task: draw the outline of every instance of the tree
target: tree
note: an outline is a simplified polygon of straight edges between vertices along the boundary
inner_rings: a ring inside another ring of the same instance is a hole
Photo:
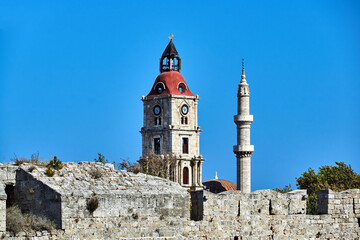
[[[176,159],[174,155],[170,153],[171,154],[159,155],[151,152],[144,158],[140,158],[136,163],[132,163],[127,160],[122,160],[119,165],[119,168],[124,170],[125,169],[130,172],[139,173],[139,172],[168,179],[174,180],[174,176],[176,164]]]
[[[317,214],[317,198],[316,191],[323,189],[330,189],[334,191],[343,191],[349,189],[356,188],[360,188],[360,175],[354,172],[350,165],[348,165],[343,162],[335,162],[337,166],[331,166],[325,165],[320,167],[317,174],[313,169],[309,168],[308,171],[302,173],[302,177],[296,178],[298,188],[307,190],[308,197],[307,202],[307,214]]]
[[[290,183],[289,185],[285,185],[285,187],[281,188],[283,189],[277,188],[273,189],[274,191],[282,193],[286,193],[294,190],[292,188]]]

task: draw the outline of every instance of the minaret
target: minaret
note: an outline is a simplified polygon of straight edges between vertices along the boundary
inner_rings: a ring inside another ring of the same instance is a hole
[[[242,192],[247,193],[251,192],[251,155],[254,150],[254,146],[250,144],[250,126],[253,121],[253,115],[249,115],[249,98],[250,94],[248,85],[246,81],[245,71],[244,64],[244,58],[242,61],[242,72],[241,81],[238,87],[238,114],[234,116],[234,121],[237,127],[237,144],[233,148],[234,153],[236,154],[237,162],[237,190],[241,190]]]

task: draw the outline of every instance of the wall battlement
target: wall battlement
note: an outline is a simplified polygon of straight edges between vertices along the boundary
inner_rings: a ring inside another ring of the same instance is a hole
[[[318,202],[318,210],[319,214],[340,215],[350,215],[348,216],[354,215],[360,219],[360,189],[351,189],[345,191],[339,192],[335,192],[331,190],[320,190],[317,192]]]
[[[24,164],[19,167],[11,165],[0,165],[0,179],[3,185],[0,195],[0,231],[10,239],[15,239],[9,232],[5,232],[6,225],[6,202],[12,201],[21,207],[24,212],[44,215],[57,223],[59,229],[53,232],[19,233],[16,239],[67,239],[71,238],[90,239],[255,239],[360,239],[360,189],[355,189],[339,192],[324,190],[318,192],[318,206],[320,215],[306,215],[306,201],[307,195],[305,190],[298,190],[283,194],[268,190],[261,190],[249,193],[243,193],[239,191],[230,191],[216,194],[206,191],[187,192],[179,184],[155,177],[142,174],[134,174],[114,169],[111,164],[80,163],[66,163],[64,168],[56,172],[55,177],[48,177],[44,174],[45,168],[38,166],[30,171],[30,164]],[[94,196],[99,199],[99,207],[91,213],[87,208],[87,201]],[[94,179],[90,173],[92,169],[102,170],[102,178]]]

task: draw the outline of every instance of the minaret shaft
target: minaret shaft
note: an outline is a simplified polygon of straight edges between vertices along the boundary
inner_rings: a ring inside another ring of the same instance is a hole
[[[235,145],[233,150],[236,155],[237,161],[237,190],[247,193],[251,192],[251,155],[254,150],[254,146],[250,144],[250,126],[253,121],[253,116],[249,114],[249,100],[250,94],[248,85],[246,81],[244,65],[243,66],[241,81],[238,88],[238,113],[234,117],[234,121],[237,126],[237,145]]]

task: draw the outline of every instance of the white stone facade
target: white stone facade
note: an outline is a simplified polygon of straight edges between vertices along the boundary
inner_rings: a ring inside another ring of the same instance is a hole
[[[200,154],[199,136],[201,131],[197,119],[197,112],[198,96],[183,96],[172,95],[168,96],[159,96],[143,97],[142,99],[144,106],[144,124],[141,130],[142,138],[142,157],[146,157],[151,151],[163,155],[171,153],[175,155],[177,159],[176,169],[174,169],[174,180],[184,187],[195,190],[202,189],[202,163],[204,160]],[[153,110],[155,106],[159,106],[162,112],[158,115],[155,115]],[[185,104],[188,108],[188,112],[186,115],[182,113],[181,109]],[[160,139],[160,149],[155,148],[155,139]],[[155,121],[161,117],[161,123]],[[185,145],[184,141],[188,142]]]

